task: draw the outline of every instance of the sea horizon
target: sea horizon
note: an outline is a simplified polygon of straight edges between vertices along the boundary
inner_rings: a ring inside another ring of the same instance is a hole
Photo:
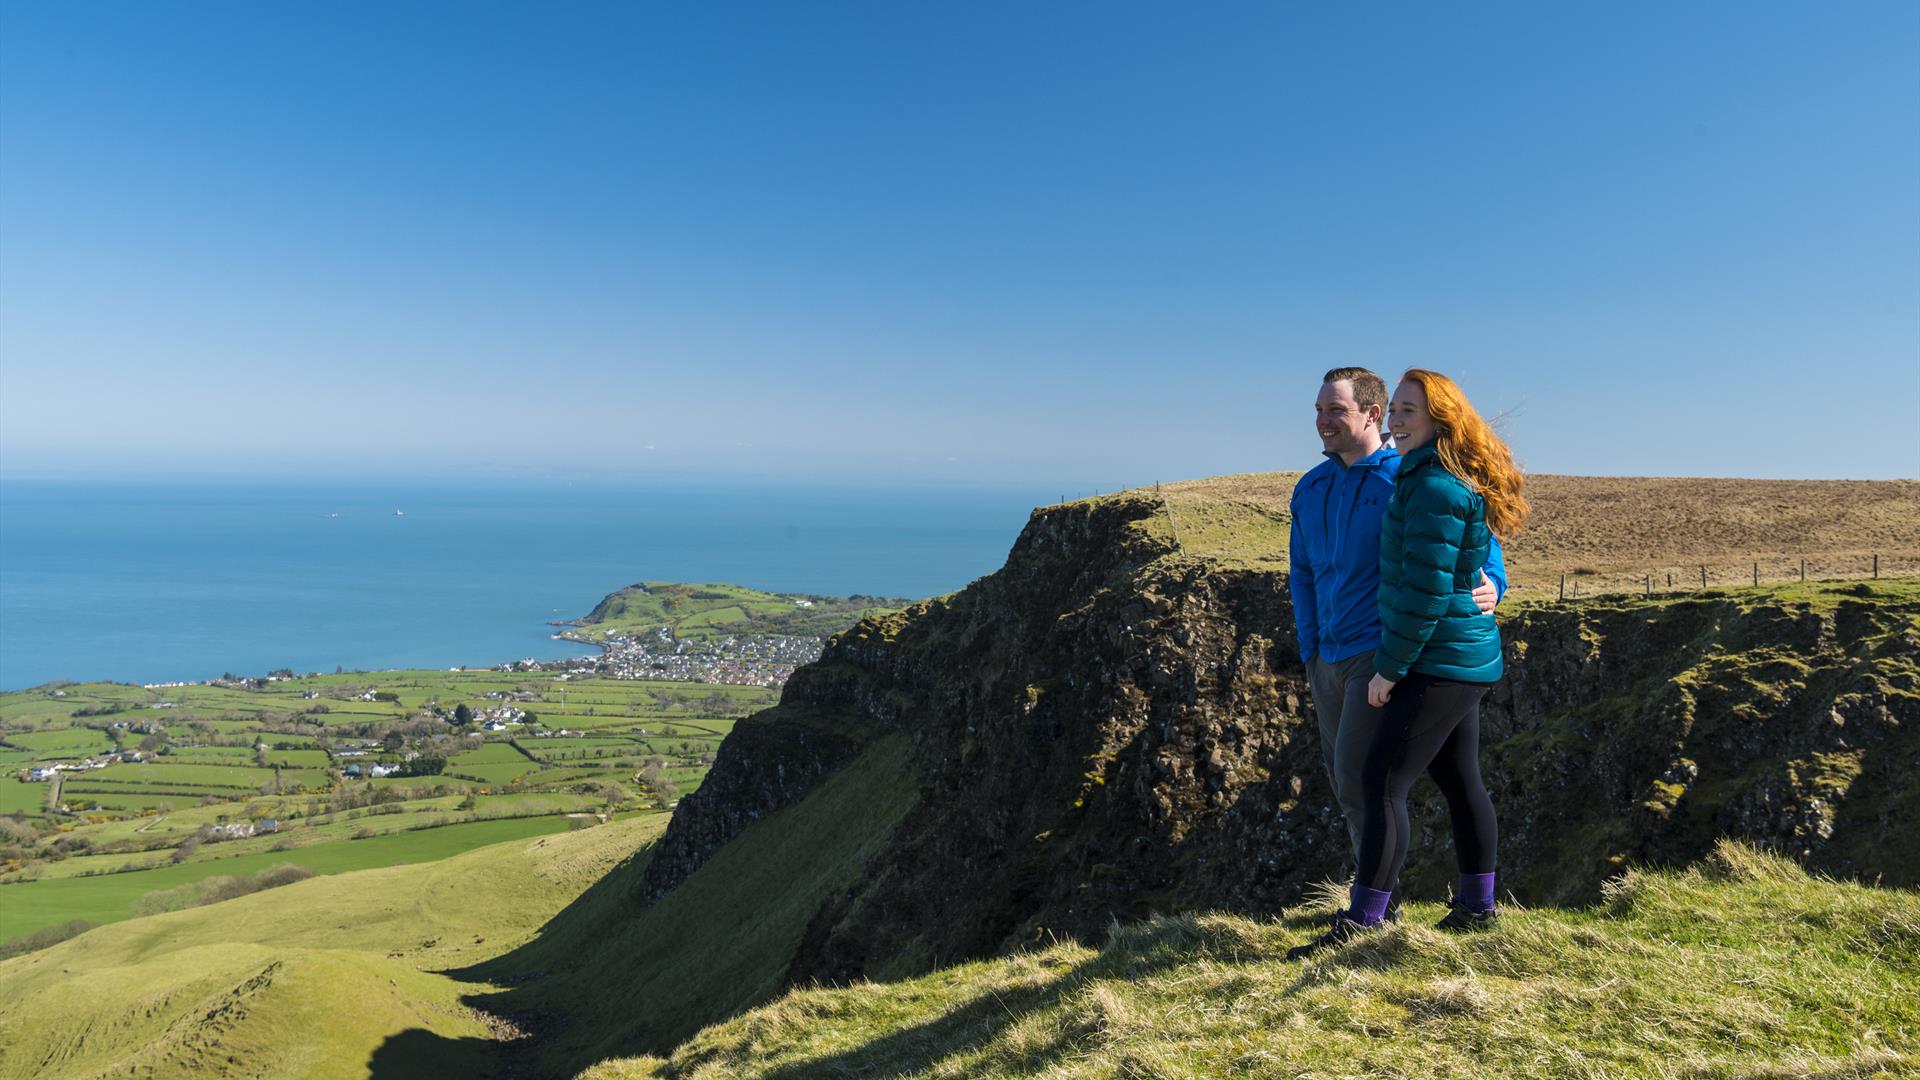
[[[0,474],[0,689],[17,690],[53,681],[192,682],[231,673],[470,667],[594,654],[591,647],[552,638],[556,623],[582,618],[603,596],[642,580],[732,583],[774,592],[918,599],[952,592],[999,567],[1032,508],[1078,492],[1033,484],[798,484],[692,478],[359,480],[344,478],[33,476]]]

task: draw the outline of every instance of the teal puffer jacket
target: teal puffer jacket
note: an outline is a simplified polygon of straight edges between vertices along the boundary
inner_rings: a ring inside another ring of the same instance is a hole
[[[1378,603],[1383,633],[1373,661],[1376,672],[1396,682],[1412,671],[1460,681],[1495,682],[1502,675],[1502,649],[1494,617],[1479,611],[1471,596],[1491,543],[1483,497],[1442,466],[1431,442],[1405,455],[1383,522]]]

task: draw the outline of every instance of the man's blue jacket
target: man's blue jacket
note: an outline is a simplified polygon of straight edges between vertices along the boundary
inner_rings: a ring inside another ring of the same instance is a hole
[[[1402,458],[1392,446],[1385,446],[1348,467],[1334,453],[1300,479],[1291,497],[1290,582],[1301,659],[1308,662],[1317,653],[1332,663],[1379,648],[1382,638],[1379,605],[1381,527]],[[1503,597],[1508,585],[1500,544],[1494,539],[1483,572]]]

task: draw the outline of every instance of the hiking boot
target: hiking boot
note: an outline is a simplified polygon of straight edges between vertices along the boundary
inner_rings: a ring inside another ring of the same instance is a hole
[[[1291,948],[1285,956],[1288,961],[1305,959],[1318,952],[1344,944],[1372,928],[1347,917],[1342,911],[1334,916],[1330,928],[1318,937],[1307,943]]]
[[[1436,929],[1451,932],[1468,932],[1488,930],[1496,926],[1498,917],[1496,910],[1490,909],[1475,911],[1456,904],[1451,906],[1448,914],[1436,925]]]

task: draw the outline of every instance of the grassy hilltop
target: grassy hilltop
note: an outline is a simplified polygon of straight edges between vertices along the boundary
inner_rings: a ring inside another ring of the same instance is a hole
[[[670,1056],[610,1060],[583,1073],[583,1080],[778,1078],[850,1076],[1103,1078],[1324,1077],[1856,1077],[1912,1075],[1920,1061],[1920,894],[1816,880],[1786,861],[1728,843],[1696,871],[1630,873],[1612,887],[1606,905],[1585,911],[1511,911],[1496,933],[1459,937],[1427,928],[1444,910],[1436,904],[1410,904],[1400,925],[1303,964],[1283,961],[1285,950],[1316,931],[1335,904],[1329,899],[1266,921],[1221,914],[1177,915],[1115,928],[1102,948],[1061,942],[1014,956],[962,964],[900,982],[799,990],[699,1033]]]
[[[638,635],[665,629],[674,640],[702,640],[728,635],[823,637],[836,633],[862,618],[903,607],[908,601],[859,596],[840,598],[803,594],[777,594],[724,583],[690,584],[655,581],[629,585],[606,597],[566,635],[577,640],[599,642],[618,635]]]

